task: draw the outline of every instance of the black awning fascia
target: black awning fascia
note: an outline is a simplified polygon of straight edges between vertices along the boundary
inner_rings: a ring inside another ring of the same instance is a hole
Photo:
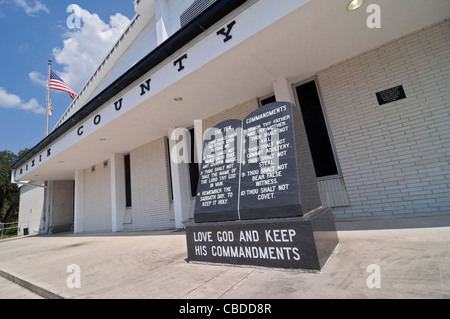
[[[75,126],[112,98],[117,95],[124,89],[157,66],[166,59],[230,13],[246,2],[248,0],[219,0],[201,14],[187,25],[179,30],[173,35],[137,63],[90,101],[61,125],[53,131],[26,154],[11,166],[12,169],[17,169],[39,153],[43,151],[52,143],[69,130]]]

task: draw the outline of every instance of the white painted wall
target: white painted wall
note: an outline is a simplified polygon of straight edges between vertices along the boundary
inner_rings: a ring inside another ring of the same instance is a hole
[[[23,228],[28,228],[29,235],[34,235],[39,233],[44,225],[44,205],[45,191],[43,187],[27,186],[25,185],[20,188],[19,218],[18,220],[20,229],[20,235],[23,235]],[[35,182],[35,184],[39,184],[43,186],[45,184],[42,182]]]

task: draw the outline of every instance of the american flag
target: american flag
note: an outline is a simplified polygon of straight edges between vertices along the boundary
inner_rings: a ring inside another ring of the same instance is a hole
[[[72,99],[73,100],[77,95],[58,75],[51,70],[50,73],[50,89],[52,89],[62,91],[69,93],[69,94]]]

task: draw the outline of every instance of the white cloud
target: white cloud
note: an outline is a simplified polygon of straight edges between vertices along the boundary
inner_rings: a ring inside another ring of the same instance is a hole
[[[27,0],[14,0],[14,3],[18,6],[24,9],[27,15],[32,16],[34,16],[40,12],[44,12],[48,14],[50,12],[48,8],[43,4],[39,1],[34,1],[34,5],[29,5]]]
[[[53,48],[53,55],[56,63],[64,66],[63,71],[58,73],[63,80],[75,91],[79,91],[102,61],[128,25],[131,21],[122,14],[118,13],[110,17],[109,23],[103,22],[97,14],[93,14],[86,10],[76,5],[72,5],[72,10],[80,13],[82,22],[80,28],[76,28],[71,31],[66,32],[62,48]]]
[[[31,81],[35,84],[40,86],[47,87],[47,78],[38,72],[34,71],[29,73],[29,77]]]
[[[15,109],[26,110],[31,111],[37,114],[45,114],[45,108],[41,107],[35,98],[30,99],[28,102],[24,102],[19,96],[12,94],[8,93],[3,87],[0,87],[0,108]]]

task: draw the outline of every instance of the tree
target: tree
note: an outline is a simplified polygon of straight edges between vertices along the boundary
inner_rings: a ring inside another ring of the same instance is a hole
[[[0,151],[0,223],[7,223],[11,222],[18,212],[20,192],[18,186],[12,183],[11,182],[11,166],[19,157],[27,152],[27,150],[23,150],[19,152],[19,156],[10,151],[6,150],[4,151]]]

